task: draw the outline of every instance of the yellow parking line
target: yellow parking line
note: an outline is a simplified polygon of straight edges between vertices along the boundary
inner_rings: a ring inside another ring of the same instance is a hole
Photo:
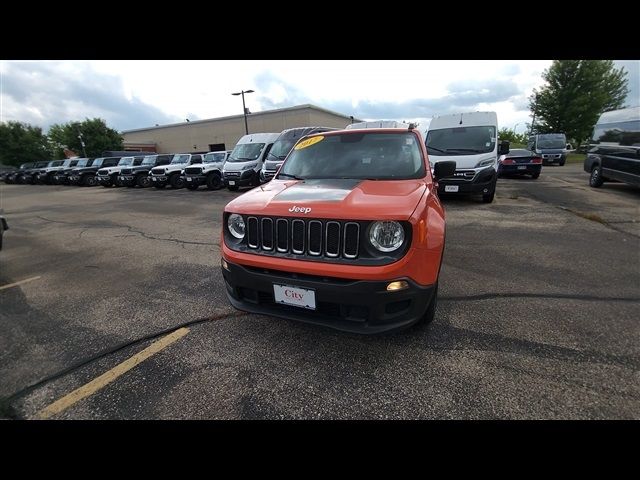
[[[56,401],[46,407],[37,414],[37,418],[46,419],[67,409],[79,401],[93,394],[110,383],[148,358],[162,350],[182,337],[189,332],[189,328],[181,328],[155,342],[148,347],[93,380]]]
[[[20,285],[41,278],[41,276],[34,276],[36,277],[31,277],[20,281],[2,286],[0,286],[0,290],[6,289]]]

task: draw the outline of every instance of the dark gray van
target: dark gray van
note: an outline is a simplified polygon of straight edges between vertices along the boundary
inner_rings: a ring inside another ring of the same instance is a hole
[[[563,133],[549,133],[547,134],[539,134],[530,136],[528,143],[528,150],[535,152],[542,157],[542,164],[547,165],[557,163],[562,167],[566,161],[566,152],[567,146],[566,135]]]
[[[260,172],[260,181],[263,183],[270,181],[274,176],[286,157],[297,142],[302,138],[308,135],[327,131],[338,130],[335,128],[315,126],[305,127],[293,128],[282,131],[270,150],[266,157]]]
[[[587,155],[584,164],[584,170],[590,174],[589,185],[595,188],[602,186],[605,181],[618,181],[640,187],[640,107],[632,107],[603,113],[594,128]]]

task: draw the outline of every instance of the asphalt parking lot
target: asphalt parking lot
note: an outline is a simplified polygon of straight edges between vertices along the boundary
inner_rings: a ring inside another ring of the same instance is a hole
[[[592,190],[580,163],[561,167],[544,167],[540,179],[500,179],[495,202],[488,205],[464,199],[444,199],[447,212],[447,244],[440,281],[440,297],[435,321],[429,326],[373,337],[353,335],[286,320],[238,312],[228,305],[220,271],[221,208],[239,192],[215,191],[114,189],[0,184],[0,202],[10,226],[0,258],[0,417],[77,419],[639,419],[640,410],[640,190],[619,183]]]

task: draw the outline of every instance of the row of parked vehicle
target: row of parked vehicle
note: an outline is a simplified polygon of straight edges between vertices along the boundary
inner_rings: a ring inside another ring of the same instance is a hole
[[[298,140],[307,135],[337,129],[326,127],[299,127],[285,130],[279,133],[260,133],[245,135],[238,142],[233,150],[212,152],[204,154],[179,153],[175,154],[156,154],[89,158],[81,158],[25,163],[13,172],[5,172],[1,177],[7,184],[37,184],[118,187],[154,187],[160,189],[168,187],[175,189],[184,187],[193,190],[205,185],[210,191],[226,187],[233,192],[243,186],[256,186],[270,180]]]

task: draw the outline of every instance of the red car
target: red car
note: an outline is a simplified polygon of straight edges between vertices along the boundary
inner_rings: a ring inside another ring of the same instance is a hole
[[[422,320],[430,323],[435,315],[439,275],[445,242],[445,213],[437,194],[436,179],[453,175],[456,162],[438,162],[432,174],[422,135],[412,125],[407,128],[359,129],[324,132],[301,139],[289,154],[273,180],[238,197],[226,205],[223,216],[222,253],[222,270],[229,300],[237,309],[323,325],[350,332],[377,333],[408,326]]]

